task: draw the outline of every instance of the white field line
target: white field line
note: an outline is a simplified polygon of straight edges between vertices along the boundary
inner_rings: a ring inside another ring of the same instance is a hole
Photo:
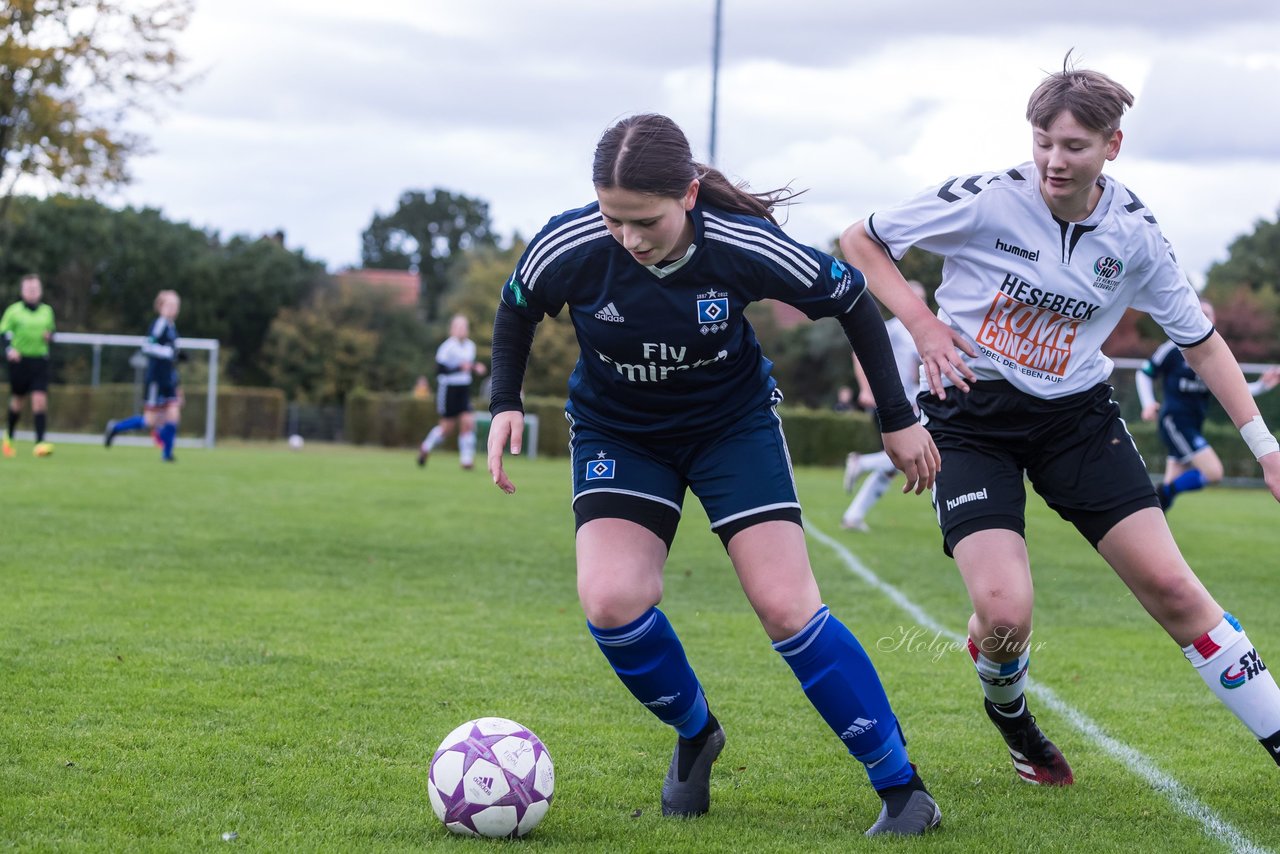
[[[1269,850],[1254,843],[1239,830],[1199,800],[1180,783],[1160,769],[1153,761],[1137,750],[1107,735],[1101,727],[1081,712],[1060,699],[1052,689],[1027,677],[1028,688],[1048,707],[1065,718],[1081,733],[1168,798],[1179,811],[1198,822],[1207,836],[1231,850],[1243,854],[1272,854]],[[920,625],[964,649],[967,637],[947,628],[898,589],[880,578],[841,543],[806,521],[805,528],[810,535],[836,553],[851,573],[886,596]]]

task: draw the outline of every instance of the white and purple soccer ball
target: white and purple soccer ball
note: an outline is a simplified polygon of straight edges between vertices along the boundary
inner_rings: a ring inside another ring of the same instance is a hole
[[[432,758],[428,781],[428,793],[433,810],[450,831],[460,834],[499,838],[524,836],[542,820],[549,808],[554,791],[554,772],[551,757],[538,737],[520,724],[504,718],[484,717],[462,724],[447,735]]]

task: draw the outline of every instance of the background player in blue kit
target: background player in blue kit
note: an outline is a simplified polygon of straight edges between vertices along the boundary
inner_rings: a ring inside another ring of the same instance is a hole
[[[603,134],[594,155],[593,180],[598,201],[554,217],[530,243],[503,292],[494,325],[488,463],[496,484],[508,494],[516,490],[502,466],[505,447],[519,454],[523,423],[519,392],[538,320],[568,310],[581,350],[569,387],[578,592],[592,636],[626,688],[679,736],[662,790],[663,815],[695,816],[710,809],[710,768],[726,740],[671,624],[660,610],[664,566],[688,488],[699,497],[773,646],[791,667],[811,702],[866,770],[884,805],[868,834],[918,834],[940,823],[941,814],[908,759],[903,736],[874,667],[853,635],[823,604],[807,556],[797,495],[776,405],[781,398],[744,310],[751,301],[772,297],[795,306],[812,318],[836,316],[853,344],[877,396],[886,449],[918,492],[931,485],[937,468],[936,450],[902,393],[882,320],[860,273],[831,256],[790,240],[775,224],[770,209],[791,197],[785,189],[756,195],[732,184],[719,171],[694,162],[684,133],[665,116],[646,114],[624,119]]]
[[[1039,730],[1024,698],[1032,622],[1032,583],[1025,537],[1025,476],[1051,507],[1077,527],[1178,645],[1209,687],[1280,762],[1280,691],[1236,619],[1213,599],[1186,563],[1170,533],[1145,467],[1110,395],[1111,362],[1101,352],[1102,343],[1129,306],[1149,313],[1182,349],[1188,363],[1212,390],[1259,460],[1270,492],[1280,500],[1280,445],[1265,426],[1234,357],[1205,314],[1153,217],[1134,193],[1102,172],[1121,148],[1120,118],[1133,95],[1103,74],[1069,68],[1069,54],[1062,72],[1047,76],[1030,98],[1026,115],[1032,126],[1033,161],[1005,170],[954,178],[846,230],[839,241],[848,258],[864,270],[876,295],[913,333],[931,392],[917,400],[943,458],[933,497],[947,552],[957,563],[973,605],[968,639],[991,719],[1003,735],[1020,778],[1033,783],[1070,785],[1074,775],[1061,753]],[[893,261],[914,245],[945,257],[936,318],[910,290]]]
[[[162,290],[157,295],[154,303],[158,316],[151,324],[142,351],[147,358],[144,405],[144,413],[119,421],[109,421],[104,432],[104,445],[110,447],[115,437],[122,432],[157,429],[162,451],[162,460],[169,463],[175,460],[173,452],[183,399],[177,367],[180,351],[175,321],[181,307],[180,296],[174,290]]]
[[[1210,390],[1187,363],[1177,345],[1170,340],[1159,347],[1134,376],[1142,407],[1141,417],[1146,421],[1157,421],[1159,435],[1168,452],[1163,482],[1157,487],[1161,508],[1167,510],[1178,493],[1197,490],[1221,481],[1224,473],[1222,462],[1202,432],[1210,400]],[[1280,381],[1280,367],[1272,367],[1248,386],[1251,394],[1256,397],[1275,387]],[[1213,305],[1203,299],[1200,306],[1211,322],[1215,319]],[[1153,380],[1161,381],[1162,402],[1157,402],[1153,389]]]
[[[484,376],[485,364],[476,361],[476,346],[469,336],[469,320],[459,313],[451,318],[449,336],[437,347],[436,356],[438,389],[437,408],[440,419],[421,443],[417,460],[419,466],[425,466],[431,452],[441,444],[454,432],[458,432],[459,459],[462,469],[473,468],[476,443],[474,414],[471,398],[471,385],[474,375]]]

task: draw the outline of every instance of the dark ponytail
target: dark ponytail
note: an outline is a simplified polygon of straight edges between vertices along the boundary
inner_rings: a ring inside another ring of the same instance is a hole
[[[758,216],[777,223],[772,214],[773,207],[788,203],[799,194],[785,187],[762,193],[751,193],[744,184],[735,185],[717,169],[694,161],[688,141],[682,130],[668,117],[657,114],[640,114],[621,120],[603,134],[597,146],[593,163],[593,183],[596,187],[610,189],[614,188],[676,199],[682,198],[693,180],[700,181],[699,198],[711,206],[732,212]]]

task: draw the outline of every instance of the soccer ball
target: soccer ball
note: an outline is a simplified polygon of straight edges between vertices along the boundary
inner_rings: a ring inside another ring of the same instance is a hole
[[[298,434],[291,434],[288,439],[288,444],[291,449],[295,450],[301,450],[304,446],[304,440],[302,436]]]
[[[428,795],[435,813],[450,831],[458,834],[499,838],[524,836],[542,820],[549,808],[554,791],[554,772],[551,757],[538,737],[519,723],[499,717],[484,717],[464,723],[447,735],[432,758],[428,780]]]

